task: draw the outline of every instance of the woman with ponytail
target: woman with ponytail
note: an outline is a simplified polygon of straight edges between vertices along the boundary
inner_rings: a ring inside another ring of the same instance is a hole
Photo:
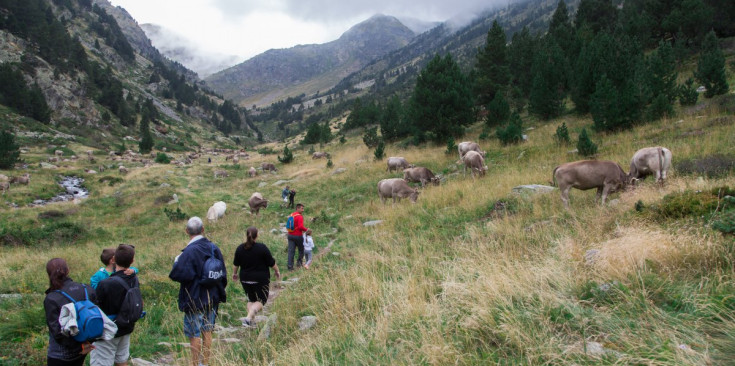
[[[56,290],[60,290],[68,294],[74,299],[81,300],[85,298],[85,287],[90,301],[95,302],[96,296],[93,288],[74,282],[69,276],[69,269],[65,260],[61,258],[54,258],[47,262],[46,269],[49,280],[49,288],[45,293],[44,305],[46,320],[49,330],[49,344],[47,356],[47,366],[82,366],[87,355],[92,349],[90,342],[80,343],[74,340],[72,336],[63,333],[60,325],[59,318],[62,306],[72,302]]]
[[[270,278],[270,274],[269,267],[274,269],[275,278],[280,278],[280,273],[276,262],[267,246],[262,243],[256,242],[258,231],[256,227],[249,227],[246,232],[246,241],[237,247],[234,258],[233,280],[237,281],[239,279],[244,290],[248,297],[248,303],[247,305],[248,313],[242,323],[245,327],[255,327],[254,315],[260,311],[267,302],[269,294]]]

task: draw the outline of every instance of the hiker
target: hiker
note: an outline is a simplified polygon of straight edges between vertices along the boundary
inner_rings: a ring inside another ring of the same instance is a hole
[[[290,193],[290,187],[287,185],[282,191],[282,200],[285,202],[283,203],[288,203],[289,191]]]
[[[309,229],[304,232],[303,241],[305,257],[305,261],[304,268],[308,270],[312,262],[312,255],[313,249],[315,245],[313,239],[311,235],[312,233],[311,229]]]
[[[246,232],[246,241],[236,248],[233,264],[234,265],[232,278],[235,281],[239,280],[248,298],[248,302],[247,306],[248,312],[241,324],[246,327],[255,327],[254,315],[260,311],[267,302],[269,294],[270,280],[270,272],[268,268],[273,268],[276,278],[280,280],[280,273],[276,262],[267,246],[256,241],[258,236],[258,230],[254,227],[249,227]]]
[[[95,290],[99,283],[99,282],[109,277],[112,273],[116,271],[114,253],[115,255],[115,248],[104,248],[100,256],[100,260],[105,265],[102,267],[91,276],[90,280],[90,284]],[[136,274],[140,271],[135,267],[130,267],[125,270],[125,275],[131,275],[134,273]]]
[[[293,227],[289,229],[289,221],[286,226],[288,233],[287,237],[288,243],[288,254],[287,267],[290,272],[294,269],[294,255],[297,248],[299,253],[298,255],[297,266],[301,267],[304,255],[303,234],[309,228],[305,228],[303,224],[304,220],[302,215],[305,208],[303,204],[300,203],[296,205],[296,211],[289,216],[290,221],[292,216]]]
[[[289,200],[287,208],[294,208],[294,200],[296,192],[295,190],[290,190],[288,194],[288,200]]]
[[[44,306],[46,321],[49,331],[49,343],[47,355],[47,366],[82,366],[87,354],[94,348],[90,342],[78,342],[66,331],[62,327],[60,323],[61,308],[72,302],[57,290],[63,291],[74,299],[85,299],[85,288],[88,298],[92,301],[96,300],[96,294],[93,288],[74,282],[69,276],[69,269],[65,260],[61,258],[53,258],[47,262],[46,269],[50,284],[45,293]]]
[[[122,305],[127,300],[126,296],[133,296],[128,294],[128,289],[138,289],[136,295],[140,296],[138,279],[135,271],[128,271],[134,261],[135,249],[133,245],[120,244],[114,252],[113,260],[117,268],[109,277],[101,281],[96,288],[97,299],[96,303],[104,313],[114,320],[118,327],[113,340],[101,340],[94,342],[94,348],[90,355],[90,366],[127,366],[130,355],[130,334],[134,331],[135,322],[141,317],[140,313],[135,314],[134,319],[130,320],[134,310]],[[138,298],[134,301],[140,305],[138,311],[142,311],[142,299]]]
[[[226,292],[227,278],[225,269],[218,276],[216,285],[209,287],[205,286],[201,283],[205,265],[208,257],[212,256],[219,261],[223,261],[222,253],[216,245],[203,236],[204,228],[201,218],[193,217],[188,220],[185,230],[190,239],[186,247],[175,259],[169,278],[180,283],[178,302],[179,311],[184,312],[184,333],[189,339],[193,366],[208,365],[211,353],[212,332],[214,328],[219,304],[226,302]]]

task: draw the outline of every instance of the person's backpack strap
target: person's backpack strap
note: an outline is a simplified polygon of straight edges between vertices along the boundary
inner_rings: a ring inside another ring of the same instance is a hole
[[[71,301],[72,303],[76,303],[77,301],[70,296],[70,295],[65,292],[61,290],[55,290],[55,292],[57,292],[61,294]],[[86,294],[86,290],[85,288],[85,292]]]

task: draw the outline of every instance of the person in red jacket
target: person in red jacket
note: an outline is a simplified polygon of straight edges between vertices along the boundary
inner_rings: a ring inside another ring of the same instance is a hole
[[[288,254],[287,267],[290,272],[294,269],[294,257],[296,249],[298,249],[298,253],[297,267],[301,267],[302,265],[304,254],[303,233],[309,229],[304,226],[304,220],[302,215],[304,211],[304,205],[300,203],[296,204],[296,211],[291,214],[294,218],[294,229],[288,233],[287,237],[288,243]]]

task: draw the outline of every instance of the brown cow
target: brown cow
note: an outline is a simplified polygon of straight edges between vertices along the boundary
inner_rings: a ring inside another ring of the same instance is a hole
[[[657,182],[662,184],[667,177],[667,173],[671,165],[672,155],[671,151],[664,147],[648,147],[640,149],[633,155],[628,176],[628,184],[633,184],[640,179],[644,179],[649,175],[654,175]]]
[[[261,166],[262,170],[265,171],[277,172],[277,169],[273,163],[262,163]]]
[[[476,171],[480,177],[484,176],[488,168],[487,167],[484,162],[484,159],[481,154],[473,150],[465,153],[462,159],[465,165],[464,171],[466,175],[466,169],[470,168],[473,179],[474,179]]]
[[[18,177],[12,177],[9,179],[9,183],[12,184],[21,184],[28,185],[30,181],[30,174],[27,173],[23,175]]]
[[[422,187],[425,187],[426,183],[430,182],[435,186],[440,184],[440,179],[433,174],[430,170],[424,167],[416,167],[412,168],[408,168],[403,170],[404,174],[404,179],[408,182],[417,182],[421,183]]]
[[[327,158],[331,158],[330,154],[326,152],[314,152],[312,155],[312,159],[316,159]]]
[[[257,171],[254,167],[250,167],[248,172],[250,177],[254,177],[257,176]]]
[[[406,181],[400,178],[392,178],[379,181],[377,186],[380,199],[385,204],[386,198],[392,198],[394,203],[402,198],[408,197],[413,203],[415,203],[420,192],[416,189],[410,187]]]
[[[224,170],[215,170],[214,173],[214,178],[216,178],[223,177],[221,178],[227,177],[229,176],[228,172]]]
[[[458,147],[460,161],[468,151],[475,151],[479,153],[483,156],[485,155],[485,152],[480,149],[479,144],[469,141],[464,141],[459,144]]]
[[[398,171],[402,171],[403,169],[415,167],[413,165],[408,163],[406,159],[402,157],[389,157],[387,161],[387,170],[388,172],[392,172],[394,170]]]
[[[9,190],[9,186],[10,186],[9,182],[5,181],[0,181],[0,189],[2,190],[2,194],[5,195],[5,193]]]
[[[255,192],[250,197],[248,202],[250,209],[251,213],[255,214],[257,216],[261,208],[266,209],[268,206],[268,200],[264,199],[261,193]]]
[[[566,163],[556,167],[553,171],[553,177],[554,183],[558,185],[561,191],[561,198],[567,208],[569,204],[569,199],[568,195],[571,188],[576,188],[582,190],[597,188],[597,197],[601,197],[602,204],[605,203],[608,194],[623,190],[627,184],[628,178],[620,165],[611,161],[583,160],[574,162]]]

